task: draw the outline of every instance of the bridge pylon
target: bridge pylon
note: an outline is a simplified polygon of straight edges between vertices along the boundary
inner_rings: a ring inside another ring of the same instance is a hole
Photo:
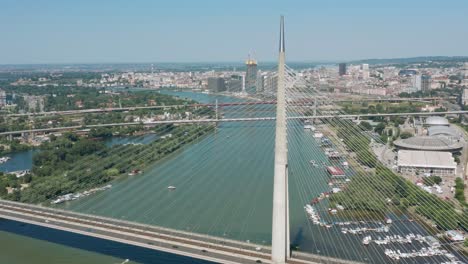
[[[287,138],[286,102],[285,81],[285,50],[284,27],[284,17],[281,15],[280,26],[280,38],[279,49],[278,70],[277,93],[276,125],[275,146],[275,154],[274,177],[272,227],[272,262],[278,264],[285,263],[290,256],[289,215],[288,180]]]

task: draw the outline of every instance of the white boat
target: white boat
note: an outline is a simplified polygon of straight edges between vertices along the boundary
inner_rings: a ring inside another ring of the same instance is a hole
[[[371,236],[366,236],[362,241],[363,245],[369,245],[369,244],[372,240]]]
[[[177,188],[174,186],[168,186],[167,188],[170,190],[174,190]]]
[[[315,131],[316,128],[312,125],[304,125],[304,129],[309,129],[307,130]]]
[[[317,167],[318,166],[315,160],[310,160],[309,163],[315,167]]]
[[[316,138],[322,138],[323,137],[323,133],[319,132],[315,132],[313,137]]]
[[[11,159],[10,157],[1,157],[0,160],[0,164],[1,164],[5,163]]]
[[[307,204],[304,208],[307,214],[309,219],[312,220],[313,224],[320,224],[320,217],[316,211],[311,205]]]

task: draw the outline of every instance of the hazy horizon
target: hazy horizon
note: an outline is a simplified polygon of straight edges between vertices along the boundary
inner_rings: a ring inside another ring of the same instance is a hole
[[[229,3],[211,0],[190,1],[186,0],[164,1],[139,0],[130,2],[118,1],[95,1],[85,0],[71,3],[66,1],[50,0],[41,1],[25,0],[20,1],[6,0],[0,11],[0,28],[2,35],[0,46],[0,64],[84,64],[167,63],[223,63],[242,62],[250,54],[259,61],[275,61],[277,54],[279,15],[284,14],[286,21],[286,48],[288,61],[313,63],[318,62],[331,63],[369,59],[404,58],[433,56],[468,56],[468,35],[463,25],[468,24],[468,2],[463,0],[429,1],[416,0],[411,2],[399,0],[381,3],[370,0],[358,0],[354,1],[334,0],[323,2],[296,0],[285,2],[260,0],[256,1],[240,0]]]

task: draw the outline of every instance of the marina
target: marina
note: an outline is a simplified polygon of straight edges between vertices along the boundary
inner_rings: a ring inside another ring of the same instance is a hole
[[[332,148],[326,148],[325,151],[325,155],[330,159],[339,159],[341,158],[341,154],[339,152]]]
[[[424,259],[423,262],[434,257],[442,257],[440,263],[463,263],[453,254],[448,250],[442,247],[439,239],[424,232],[418,234],[411,232],[403,233],[397,228],[392,228],[392,226],[398,224],[393,221],[391,217],[387,217],[381,221],[339,221],[333,220],[330,216],[337,215],[339,211],[345,210],[344,207],[338,204],[333,208],[328,208],[328,212],[323,215],[319,212],[325,212],[320,205],[322,201],[326,204],[330,194],[336,193],[342,190],[336,187],[346,188],[345,183],[351,181],[353,177],[349,177],[346,172],[349,167],[349,163],[345,160],[341,160],[341,156],[339,152],[334,149],[334,144],[325,136],[317,137],[313,138],[319,142],[323,152],[330,161],[339,162],[333,166],[325,166],[326,170],[331,179],[329,183],[331,191],[322,192],[320,195],[312,199],[309,204],[305,205],[304,209],[309,220],[313,225],[318,226],[327,230],[335,227],[339,228],[341,234],[360,237],[362,245],[367,247],[372,244],[379,246],[399,245],[403,248],[385,248],[383,252],[385,256],[392,260],[409,259]],[[447,236],[454,240],[462,241],[460,234],[455,232],[449,233]],[[397,221],[408,221],[413,224],[413,219],[411,219]],[[308,163],[316,164],[315,160],[312,160]],[[343,181],[335,181],[338,179],[346,179]],[[413,247],[417,244],[420,247]],[[437,190],[437,185],[433,187]],[[383,236],[380,234],[387,234]]]
[[[386,249],[385,251],[385,255],[394,260],[405,259],[407,258],[426,257],[438,256],[443,255],[450,259],[454,259],[449,262],[450,263],[458,263],[462,264],[463,262],[456,260],[455,255],[451,254],[446,250],[434,247],[424,247],[419,250],[414,250],[410,252],[401,252],[400,250],[396,250]]]
[[[56,199],[50,202],[54,205],[59,204],[66,202],[71,201],[73,201],[91,195],[98,192],[107,190],[113,187],[109,184],[102,187],[96,188],[95,188],[82,192],[75,193],[71,193],[60,196]]]

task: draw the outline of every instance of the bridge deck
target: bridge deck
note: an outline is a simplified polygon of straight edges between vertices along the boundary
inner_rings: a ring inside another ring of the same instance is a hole
[[[180,124],[178,125],[186,124],[209,123],[232,122],[245,122],[268,121],[276,120],[276,117],[252,117],[250,118],[225,118],[215,119],[171,120],[155,121],[142,123],[142,122],[111,123],[106,124],[86,125],[63,127],[59,127],[36,129],[0,132],[0,136],[12,135],[16,134],[45,132],[64,131],[87,129],[101,127],[130,126],[141,125],[148,126],[152,126],[168,124]],[[362,118],[375,117],[379,116],[381,117],[404,116],[424,116],[453,115],[468,114],[468,110],[464,110],[460,111],[432,112],[421,112],[399,113],[388,113],[366,114],[328,114],[312,116],[289,116],[286,118],[290,120],[305,119],[325,119],[340,118],[345,119]]]
[[[23,222],[90,236],[138,246],[195,258],[222,263],[260,263],[270,263],[271,252],[269,247],[227,239],[164,228],[97,216],[20,203],[0,200],[0,217],[16,221]],[[296,264],[319,263],[357,263],[355,262],[302,253],[295,254],[288,262]]]

